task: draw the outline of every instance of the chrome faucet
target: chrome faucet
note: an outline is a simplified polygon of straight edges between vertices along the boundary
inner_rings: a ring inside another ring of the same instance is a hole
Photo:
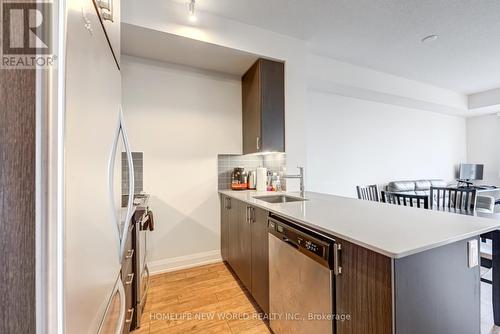
[[[303,198],[305,198],[305,194],[304,177],[304,167],[298,166],[297,167],[299,170],[299,174],[295,175],[283,175],[282,178],[289,179],[300,179],[300,196]]]

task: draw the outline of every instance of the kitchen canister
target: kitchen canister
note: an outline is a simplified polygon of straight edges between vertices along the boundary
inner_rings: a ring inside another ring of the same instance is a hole
[[[255,190],[256,188],[256,171],[254,170],[252,170],[248,172],[248,189]]]
[[[267,168],[263,167],[258,167],[256,171],[257,176],[256,179],[256,190],[259,191],[266,191],[267,189]]]

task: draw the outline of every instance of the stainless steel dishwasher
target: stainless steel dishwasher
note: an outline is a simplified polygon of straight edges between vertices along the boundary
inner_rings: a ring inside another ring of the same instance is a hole
[[[269,262],[270,326],[275,334],[300,334],[304,333],[331,334],[335,333],[335,326],[332,315],[335,313],[334,296],[335,287],[333,277],[339,270],[334,260],[338,248],[334,240],[303,228],[284,218],[272,216],[268,218],[269,236]]]

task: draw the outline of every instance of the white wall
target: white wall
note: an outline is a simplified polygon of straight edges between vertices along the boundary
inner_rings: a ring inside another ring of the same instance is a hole
[[[500,186],[500,118],[494,114],[493,115],[489,115],[467,118],[467,157],[469,163],[479,163],[485,165],[484,174],[484,180],[480,183],[498,185]]]
[[[241,153],[241,84],[240,79],[170,64],[148,61],[140,58],[122,57],[122,68],[123,106],[133,151],[144,151],[144,190],[152,195],[150,205],[155,215],[156,229],[151,235],[149,261],[155,271],[187,263],[212,259],[218,256],[220,239],[220,216],[217,189],[217,154],[222,152],[229,153]]]
[[[466,160],[466,127],[464,118],[401,107],[327,93],[310,91],[308,95],[307,122],[307,133],[308,189],[314,191],[356,197],[355,186],[359,184],[381,184],[393,180],[435,178],[453,179],[455,165]]]
[[[415,109],[458,115],[464,115],[468,114],[467,96],[462,94],[428,84],[400,77],[390,74],[350,64],[333,59],[312,54],[307,56],[307,81],[309,89],[358,98]]]
[[[286,149],[288,170],[295,171],[297,164],[306,165],[305,156],[306,158],[304,117],[305,105],[306,62],[307,44],[303,41],[263,29],[201,11],[197,11],[198,21],[194,24],[189,22],[185,4],[162,0],[150,0],[146,7],[142,1],[132,0],[124,0],[122,7],[122,18],[123,22],[194,39],[239,50],[258,55],[285,61],[286,129]],[[298,183],[293,181],[288,185],[293,189],[298,189]]]

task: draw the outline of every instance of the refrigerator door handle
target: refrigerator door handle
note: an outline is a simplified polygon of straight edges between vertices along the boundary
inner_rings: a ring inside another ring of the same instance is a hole
[[[120,105],[120,124],[126,152],[127,155],[129,183],[129,192],[128,197],[127,212],[121,238],[122,241],[120,251],[120,260],[122,260],[125,252],[126,240],[127,233],[131,223],[133,206],[135,185],[134,170],[132,154],[125,125],[124,116]]]
[[[120,334],[123,332],[126,314],[126,299],[125,290],[120,276],[118,278],[112,292],[111,297],[108,303],[104,317],[101,321],[101,323],[98,330],[98,334],[104,334],[103,330],[109,333],[109,331],[105,328],[105,323],[106,319],[109,315],[108,313],[113,302],[113,299],[118,292],[120,303],[119,316],[116,325],[114,334]]]
[[[113,220],[116,228],[119,244],[119,248],[118,250],[120,262],[124,259],[125,253],[126,238],[130,224],[130,221],[132,217],[133,199],[135,182],[134,177],[134,170],[132,156],[123,118],[123,113],[121,107],[120,107],[118,124],[108,164],[108,189]],[[117,209],[115,206],[114,176],[115,160],[119,139],[120,141],[120,135],[123,140],[124,146],[126,151],[129,174],[129,190],[127,208],[125,219],[122,232],[120,230],[120,218],[117,214]]]
[[[116,334],[121,334],[123,331],[124,324],[126,315],[126,298],[125,291],[121,278],[119,278],[118,281],[118,291],[120,295],[120,316],[118,320],[118,324],[119,324],[117,327]]]

